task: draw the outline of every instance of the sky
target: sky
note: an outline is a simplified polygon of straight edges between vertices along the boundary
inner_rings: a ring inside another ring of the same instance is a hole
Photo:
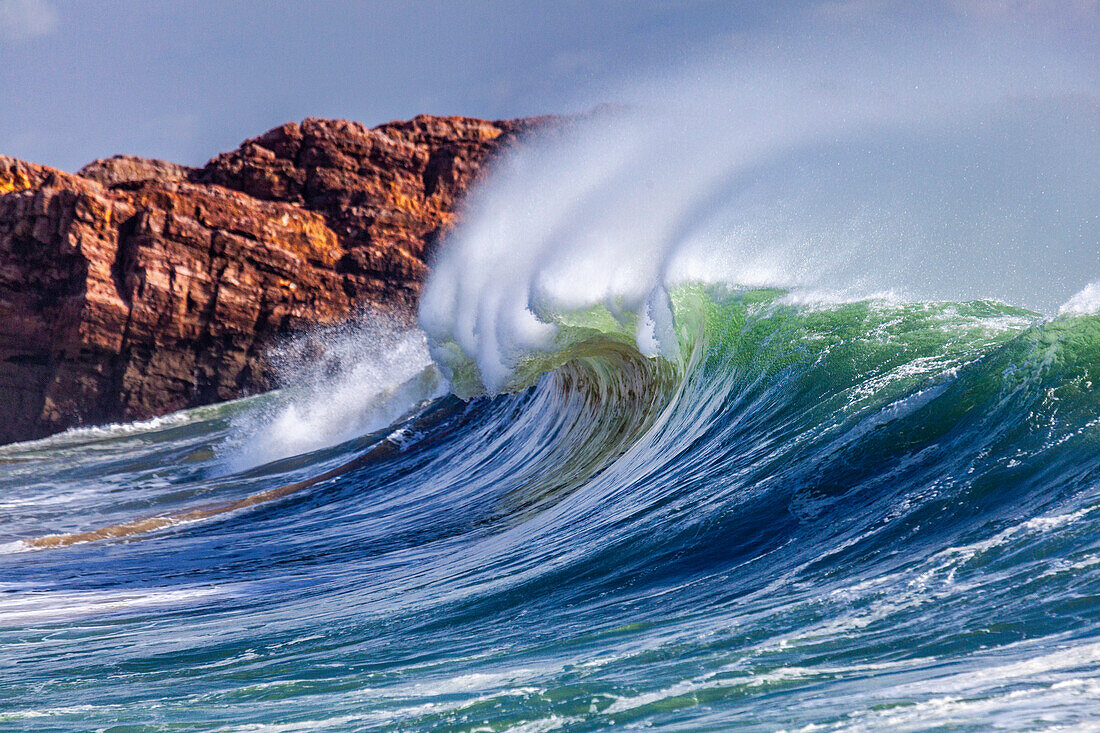
[[[836,23],[866,18],[891,4],[883,0],[797,0],[789,2],[715,0],[519,1],[443,2],[439,0],[388,0],[285,2],[115,0],[0,0],[0,153],[73,171],[95,158],[127,153],[195,165],[279,124],[312,116],[349,118],[373,125],[422,113],[469,115],[494,119],[557,112],[576,112],[613,99],[623,80],[681,66],[706,49],[735,44],[758,33],[781,32],[814,16]],[[1037,5],[1029,0],[945,0],[920,4],[922,15],[985,19],[1010,6]],[[1096,0],[1061,0],[1092,18],[1098,10]]]
[[[0,152],[73,171],[94,158],[124,152],[195,164],[281,123],[313,116],[349,118],[373,125],[422,113],[474,115],[493,119],[574,110],[622,73],[674,63],[685,51],[726,32],[768,22],[756,5],[707,2],[447,2],[200,2],[0,0],[0,88],[5,110],[0,118]]]

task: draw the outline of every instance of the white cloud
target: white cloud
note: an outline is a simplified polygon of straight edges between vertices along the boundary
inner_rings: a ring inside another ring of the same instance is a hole
[[[45,0],[0,0],[0,38],[16,41],[40,37],[48,34],[56,28],[58,20],[58,12]]]

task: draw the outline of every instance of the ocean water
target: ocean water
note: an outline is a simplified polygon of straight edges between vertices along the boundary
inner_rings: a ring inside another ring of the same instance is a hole
[[[379,382],[364,390],[380,414],[402,401],[408,410],[389,425],[328,447],[247,467],[233,438],[266,414],[266,431],[278,433],[293,395],[275,394],[138,424],[85,430],[0,450],[5,543],[0,554],[0,727],[13,730],[590,730],[614,727],[809,729],[1035,728],[1100,724],[1100,321],[1100,316],[1070,312],[1051,318],[995,302],[791,304],[783,291],[722,292],[696,285],[672,295],[682,359],[644,357],[605,313],[587,311],[566,327],[565,352],[530,370],[532,385],[512,394],[461,401],[419,373],[400,391]],[[420,336],[421,369],[436,375]]]
[[[675,730],[1100,730],[1100,145],[1095,66],[1045,48],[957,39],[943,45],[910,41],[877,56],[812,48],[713,63],[686,76],[643,84],[639,107],[596,116],[512,152],[471,198],[460,229],[440,248],[413,329],[374,316],[284,347],[284,390],[138,423],[77,429],[40,441],[0,447],[0,729],[46,731],[576,731],[655,728]]]

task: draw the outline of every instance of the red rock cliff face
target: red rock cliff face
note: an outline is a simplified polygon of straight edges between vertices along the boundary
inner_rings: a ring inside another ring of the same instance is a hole
[[[452,223],[456,205],[490,155],[546,119],[497,122],[424,116],[371,129],[350,121],[313,119],[284,125],[217,157],[201,169],[125,156],[94,162],[75,175],[0,156],[0,438],[0,443],[39,437],[76,425],[147,418],[183,408],[229,399],[270,387],[264,351],[282,336],[316,325],[338,322],[367,305],[411,316],[432,246]]]

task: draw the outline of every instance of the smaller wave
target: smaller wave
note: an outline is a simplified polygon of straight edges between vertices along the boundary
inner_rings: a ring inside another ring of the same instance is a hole
[[[1078,292],[1059,308],[1059,315],[1091,315],[1100,314],[1100,280],[1089,284]]]
[[[43,438],[0,446],[0,455],[15,453],[27,453],[54,448],[62,448],[92,442],[128,437],[176,427],[207,418],[211,409],[215,409],[221,405],[181,411],[148,419],[126,423],[113,423],[96,426],[84,426],[71,428],[60,433]]]
[[[0,585],[0,595],[3,599],[3,607],[0,611],[0,626],[7,627],[46,623],[56,623],[78,618],[167,607],[173,608],[198,603],[204,603],[215,597],[224,597],[226,589],[213,586],[182,588],[160,588],[118,591],[57,591],[53,590],[6,588]]]
[[[308,334],[287,344],[275,355],[276,381],[284,389],[274,394],[257,409],[245,411],[232,420],[230,435],[220,451],[230,470],[241,471],[284,458],[332,447],[391,425],[418,404],[447,394],[447,386],[430,358],[424,333],[390,317],[370,312],[349,324]]]

